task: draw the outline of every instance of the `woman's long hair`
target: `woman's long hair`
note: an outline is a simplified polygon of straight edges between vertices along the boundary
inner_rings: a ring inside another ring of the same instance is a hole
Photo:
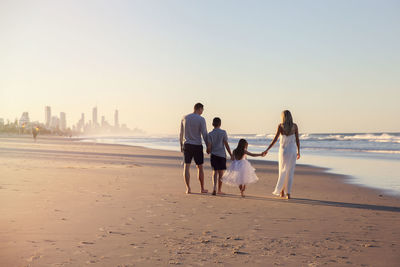
[[[290,134],[292,130],[293,126],[293,121],[292,116],[289,110],[284,110],[282,113],[282,120],[283,130],[286,135]]]
[[[242,159],[243,156],[245,152],[245,149],[248,144],[248,142],[244,139],[240,139],[236,148],[236,149],[233,150],[233,154],[235,159],[238,160]]]

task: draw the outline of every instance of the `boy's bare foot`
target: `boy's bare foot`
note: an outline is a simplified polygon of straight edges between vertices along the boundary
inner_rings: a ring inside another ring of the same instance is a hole
[[[207,189],[203,189],[202,191],[201,189],[201,193],[208,193],[208,190]]]
[[[217,194],[224,195],[225,195],[225,193],[221,191],[218,191]]]
[[[216,195],[216,191],[214,190],[212,193],[212,195]]]

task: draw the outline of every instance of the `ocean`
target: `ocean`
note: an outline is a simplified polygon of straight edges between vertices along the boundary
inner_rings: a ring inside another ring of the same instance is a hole
[[[346,182],[377,189],[383,193],[400,196],[400,133],[335,133],[333,134],[300,134],[301,152],[301,157],[297,164],[306,164],[326,168],[328,172],[346,175],[350,178]],[[158,149],[176,151],[180,151],[178,135],[155,136],[115,137],[83,137],[80,141],[139,146]],[[255,153],[264,151],[273,139],[274,134],[233,134],[229,136],[229,142],[231,149],[235,148],[240,138],[245,138],[249,144],[248,150]],[[259,157],[252,159],[259,160],[267,160],[278,161],[278,156],[279,140],[264,159]]]

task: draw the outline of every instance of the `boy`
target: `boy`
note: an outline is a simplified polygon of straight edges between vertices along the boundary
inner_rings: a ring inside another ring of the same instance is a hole
[[[214,186],[213,190],[212,195],[216,195],[217,180],[218,178],[218,194],[225,194],[221,191],[222,183],[221,179],[226,169],[226,156],[225,147],[232,159],[232,154],[228,143],[228,139],[227,134],[225,130],[220,129],[221,123],[221,118],[215,117],[212,124],[214,128],[208,135],[207,153],[211,155],[210,159],[213,172],[213,186]]]

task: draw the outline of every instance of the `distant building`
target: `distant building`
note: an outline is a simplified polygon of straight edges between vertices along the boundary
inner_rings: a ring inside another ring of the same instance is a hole
[[[102,116],[101,119],[101,127],[105,127],[106,123],[105,118],[105,116]]]
[[[29,124],[30,121],[28,112],[23,112],[21,117],[19,121],[19,125],[20,127],[24,127],[28,124]]]
[[[94,107],[92,113],[92,119],[93,127],[97,127],[98,126],[97,113],[97,107]]]
[[[45,109],[45,123],[46,127],[50,127],[51,117],[51,108],[50,106],[46,106]]]
[[[64,112],[60,112],[60,119],[59,124],[60,130],[65,131],[67,127],[66,126],[66,113]]]
[[[53,116],[51,119],[50,123],[50,127],[51,129],[55,129],[60,127],[60,121],[58,117],[57,116]]]
[[[119,115],[118,110],[115,110],[114,117],[114,126],[115,128],[119,128]]]

